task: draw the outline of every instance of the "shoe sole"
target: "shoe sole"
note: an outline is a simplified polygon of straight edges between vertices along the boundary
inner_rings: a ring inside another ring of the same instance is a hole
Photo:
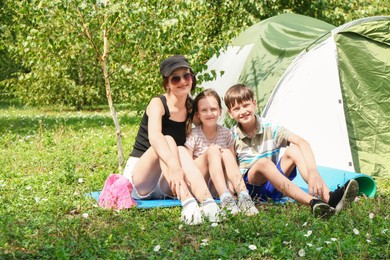
[[[235,216],[239,214],[240,210],[237,208],[238,209],[226,208],[222,208],[222,210],[224,210],[229,216],[229,214],[233,216]]]
[[[221,202],[221,209],[227,213],[227,214],[231,214],[231,215],[235,216],[239,214],[240,210],[238,206],[239,205],[230,205],[228,204],[224,205],[223,206]]]
[[[315,217],[320,218],[325,218],[325,219],[330,217],[334,215],[335,215],[335,209],[331,207],[327,204],[326,203],[322,203],[320,204],[316,204],[313,208],[313,213]]]
[[[357,181],[353,179],[351,179],[348,184],[344,192],[344,195],[336,206],[335,209],[337,214],[344,208],[348,208],[358,195],[359,190],[359,186]]]
[[[253,216],[258,214],[259,213],[257,209],[257,211],[251,210],[247,210],[249,211],[245,212],[245,215],[248,216]]]
[[[249,207],[238,206],[239,210],[247,216],[253,216],[258,214],[259,213],[256,207],[254,205],[253,207],[256,209],[254,210],[253,211],[252,206]]]

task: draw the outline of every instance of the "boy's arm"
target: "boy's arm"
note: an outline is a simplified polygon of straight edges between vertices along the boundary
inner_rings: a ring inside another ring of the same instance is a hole
[[[288,142],[289,142],[298,146],[301,153],[303,157],[303,162],[306,168],[307,172],[307,178],[309,194],[316,196],[323,196],[324,188],[326,184],[325,184],[318,171],[313,152],[310,145],[306,140],[301,137],[293,133],[288,136]]]

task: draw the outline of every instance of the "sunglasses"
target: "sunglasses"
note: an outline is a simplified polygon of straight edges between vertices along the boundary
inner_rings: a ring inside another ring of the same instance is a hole
[[[181,79],[184,79],[185,82],[189,82],[192,78],[192,74],[190,73],[186,73],[181,76],[172,76],[170,80],[173,85],[178,85],[181,81]]]

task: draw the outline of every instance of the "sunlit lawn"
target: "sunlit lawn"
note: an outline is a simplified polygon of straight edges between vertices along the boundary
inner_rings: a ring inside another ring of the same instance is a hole
[[[292,258],[353,259],[389,259],[390,234],[389,225],[390,212],[389,208],[390,184],[389,179],[377,180],[378,190],[375,198],[359,197],[351,208],[328,220],[315,219],[311,214],[309,208],[296,203],[278,204],[259,204],[260,214],[254,217],[236,216],[216,225],[205,223],[199,226],[187,226],[180,224],[180,207],[146,210],[134,208],[122,211],[106,210],[97,207],[97,202],[84,194],[101,189],[108,174],[117,173],[117,152],[115,132],[110,114],[106,111],[88,111],[80,112],[8,107],[0,110],[0,145],[1,149],[0,172],[0,258],[95,258],[114,259],[128,258],[219,259],[257,259],[261,258],[276,259]],[[125,158],[130,152],[140,118],[123,109],[118,112],[122,129]]]

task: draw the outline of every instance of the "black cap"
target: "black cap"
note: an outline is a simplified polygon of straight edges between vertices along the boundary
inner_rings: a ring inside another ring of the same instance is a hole
[[[185,57],[181,55],[175,55],[168,58],[161,62],[160,67],[160,72],[163,77],[167,77],[171,75],[171,74],[175,69],[182,68],[187,68],[191,69],[191,68],[186,57]]]

